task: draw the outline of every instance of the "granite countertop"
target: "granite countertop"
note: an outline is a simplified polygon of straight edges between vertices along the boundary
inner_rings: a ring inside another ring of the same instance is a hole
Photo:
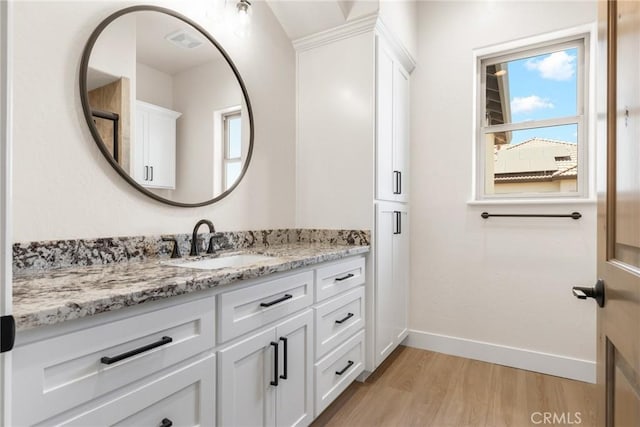
[[[164,298],[232,284],[240,280],[250,279],[368,252],[369,245],[345,245],[326,243],[294,243],[219,252],[216,256],[244,253],[268,255],[275,258],[245,266],[224,268],[213,270],[200,270],[163,264],[168,258],[161,259],[155,258],[139,262],[73,267],[47,271],[16,274],[13,283],[13,313],[18,331],[41,326],[55,324]],[[182,257],[186,263],[190,257]]]

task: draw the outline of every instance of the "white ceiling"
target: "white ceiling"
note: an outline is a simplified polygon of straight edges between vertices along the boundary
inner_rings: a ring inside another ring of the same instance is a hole
[[[193,27],[178,19],[166,14],[149,11],[136,12],[136,33],[137,61],[169,75],[174,75],[184,70],[216,60],[223,58],[215,46]],[[193,37],[203,42],[201,46],[191,49],[187,49],[179,47],[166,40],[166,36],[182,29],[186,30]]]
[[[294,40],[338,26],[352,20],[377,11],[379,7],[379,0],[328,0],[320,1],[298,0],[265,0],[271,9],[290,39]]]

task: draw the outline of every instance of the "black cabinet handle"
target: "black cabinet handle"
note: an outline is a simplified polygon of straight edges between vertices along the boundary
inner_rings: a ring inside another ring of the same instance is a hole
[[[153,181],[153,166],[151,166],[150,169],[150,180]]]
[[[167,344],[172,342],[172,337],[164,336],[158,341],[144,346],[121,354],[113,357],[103,357],[100,359],[101,363],[109,365],[133,356]]]
[[[149,177],[149,173],[148,166],[144,166],[144,179],[146,182],[149,178],[147,177]]]
[[[169,419],[168,418],[163,418],[159,427],[171,427],[173,426],[173,422]]]
[[[345,367],[341,370],[340,371],[336,371],[335,374],[341,376],[339,375],[343,375],[354,363],[353,361],[349,360],[346,367]]]
[[[393,171],[394,177],[394,189],[393,194],[401,194],[401,172],[399,171]]]
[[[269,344],[274,347],[274,379],[269,383],[273,386],[278,386],[278,342],[273,342],[273,341]]]
[[[398,211],[394,211],[395,221],[395,228],[393,232],[394,235],[400,234],[402,233],[402,229],[401,218],[402,212]]]
[[[349,319],[355,315],[352,313],[348,313],[347,316],[340,320],[336,320],[335,323],[337,324],[341,324],[345,322]]]
[[[262,307],[269,307],[273,305],[277,304],[289,299],[293,298],[294,297],[290,294],[285,294],[284,296],[278,299],[268,302],[264,302],[259,305]]]
[[[354,274],[350,273],[342,277],[336,278],[335,281],[341,281],[354,277]]]
[[[287,337],[280,337],[280,340],[283,341],[284,345],[284,349],[283,362],[284,371],[283,375],[280,375],[279,378],[284,380],[288,379],[288,341]]]

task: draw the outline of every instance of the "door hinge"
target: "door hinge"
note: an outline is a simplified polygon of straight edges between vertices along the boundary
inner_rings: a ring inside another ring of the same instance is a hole
[[[15,319],[11,314],[6,316],[0,316],[0,353],[8,352],[13,348],[15,341]]]

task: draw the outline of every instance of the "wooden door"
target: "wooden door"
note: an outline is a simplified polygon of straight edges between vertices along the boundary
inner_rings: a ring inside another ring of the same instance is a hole
[[[307,311],[277,326],[276,333],[280,347],[280,365],[278,374],[279,380],[276,390],[276,426],[281,427],[306,426],[310,424],[313,418],[313,314],[312,310]]]
[[[640,426],[640,1],[601,1],[599,15],[601,48],[606,46],[607,68],[600,71],[607,74],[606,108],[606,156],[599,156],[598,253],[598,275],[604,282],[604,306],[598,310],[598,382],[601,399],[599,406],[599,425],[610,427]],[[602,133],[597,144],[605,145]]]
[[[219,355],[218,378],[218,403],[219,425],[224,426],[275,426],[275,386],[271,384],[276,374],[274,363],[275,347],[270,343],[276,343],[275,330],[272,328],[254,335],[220,351]]]

